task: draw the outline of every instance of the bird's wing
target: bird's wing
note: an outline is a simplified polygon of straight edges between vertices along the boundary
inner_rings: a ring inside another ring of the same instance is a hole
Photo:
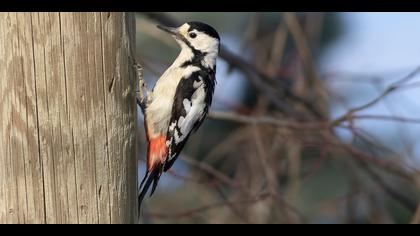
[[[167,171],[171,167],[183,148],[191,133],[196,131],[200,126],[207,114],[212,101],[215,84],[215,78],[214,73],[210,74],[202,71],[198,71],[193,73],[190,77],[181,79],[176,91],[167,137],[167,144],[169,151],[168,157],[165,163],[164,171]]]

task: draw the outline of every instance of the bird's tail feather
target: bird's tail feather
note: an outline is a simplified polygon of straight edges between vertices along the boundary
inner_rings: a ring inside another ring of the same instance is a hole
[[[142,189],[138,197],[138,212],[140,216],[141,205],[145,195],[150,187],[150,186],[153,182],[152,190],[150,194],[150,196],[152,196],[155,190],[161,175],[163,169],[163,165],[160,165],[156,167],[150,172],[150,175],[148,171],[147,171],[145,176],[142,181],[140,185],[140,189],[141,187]],[[143,188],[142,187],[143,183],[144,184],[145,181],[145,184]]]
[[[138,197],[138,212],[140,216],[141,205],[144,197],[149,189],[151,184],[153,183],[150,195],[151,197],[155,191],[160,177],[163,171],[164,167],[164,161],[166,158],[168,151],[166,144],[166,136],[161,135],[150,139],[149,142],[147,154],[147,168],[145,176],[141,182],[140,187],[141,191]],[[144,187],[142,189],[143,183]]]

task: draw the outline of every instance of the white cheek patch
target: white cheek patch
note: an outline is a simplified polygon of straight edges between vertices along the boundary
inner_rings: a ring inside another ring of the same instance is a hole
[[[195,49],[206,52],[210,53],[214,51],[218,51],[218,46],[219,42],[217,39],[210,36],[204,33],[200,32],[194,32],[198,35],[197,36],[195,39],[191,39],[189,40],[191,44]]]

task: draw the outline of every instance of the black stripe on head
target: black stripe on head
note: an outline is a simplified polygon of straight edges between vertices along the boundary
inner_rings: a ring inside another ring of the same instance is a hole
[[[188,22],[188,24],[190,27],[188,31],[190,32],[191,31],[195,29],[195,30],[206,33],[208,35],[219,40],[220,42],[220,38],[218,32],[212,27],[206,24],[205,23],[192,21],[193,22]]]

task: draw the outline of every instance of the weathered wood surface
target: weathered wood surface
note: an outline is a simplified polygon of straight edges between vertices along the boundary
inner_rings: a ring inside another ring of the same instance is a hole
[[[0,223],[135,223],[137,218],[136,203],[137,179],[135,137],[136,124],[135,77],[131,59],[135,36],[134,16],[130,13],[4,13],[0,14]]]

